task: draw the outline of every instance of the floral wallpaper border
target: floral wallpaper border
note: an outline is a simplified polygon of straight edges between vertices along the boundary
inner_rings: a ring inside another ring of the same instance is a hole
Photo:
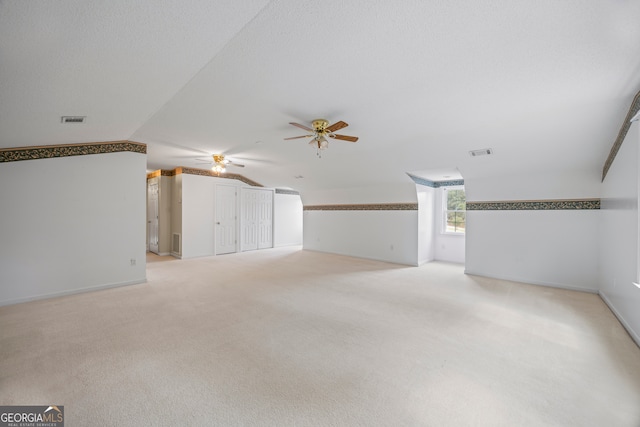
[[[351,204],[329,205],[311,205],[302,207],[304,211],[344,211],[346,210],[351,211],[377,211],[400,210],[418,210],[418,203],[392,203],[390,204]]]
[[[176,172],[175,170],[165,170],[159,169],[154,171],[147,174],[147,179],[155,178],[156,177],[165,176],[170,177],[175,176]]]
[[[0,149],[0,162],[9,162],[53,158],[109,153],[122,152],[132,152],[146,154],[147,150],[146,144],[139,143],[128,141],[113,141],[111,142],[85,143],[21,147]]]
[[[467,201],[466,206],[466,211],[491,210],[595,210],[600,209],[600,199],[566,199],[562,200],[543,200],[521,201],[494,201],[472,202]]]
[[[635,96],[633,101],[619,131],[618,135],[613,145],[603,168],[602,181],[604,180],[631,126],[631,120],[640,110],[640,91]]]
[[[211,170],[186,167],[179,167],[174,170],[175,171],[175,175],[180,174],[188,174],[202,176],[208,176],[216,178],[235,179],[255,187],[262,187],[264,186],[243,176],[238,174],[229,173],[225,173],[220,175]]]

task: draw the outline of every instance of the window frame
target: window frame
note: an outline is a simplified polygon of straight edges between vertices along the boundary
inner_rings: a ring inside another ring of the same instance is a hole
[[[457,185],[455,186],[450,186],[442,187],[442,215],[441,230],[441,234],[452,235],[464,236],[466,233],[466,193],[464,185]],[[455,210],[451,210],[447,209],[448,205],[448,190],[462,190],[465,194],[465,209],[461,210],[459,209]],[[450,231],[447,229],[448,225],[448,217],[449,213],[464,213],[464,226],[463,231]]]

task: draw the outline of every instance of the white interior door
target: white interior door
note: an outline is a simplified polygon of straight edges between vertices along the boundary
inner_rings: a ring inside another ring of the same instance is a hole
[[[218,254],[232,253],[237,251],[237,207],[236,200],[237,194],[236,187],[225,185],[216,185],[216,199],[215,210],[216,218],[215,237],[216,241],[215,248],[215,253]]]
[[[258,248],[261,249],[273,247],[273,191],[269,190],[259,190],[258,203],[257,209],[258,211]]]
[[[159,189],[158,182],[154,180],[148,182],[148,204],[147,208],[148,224],[148,243],[149,251],[156,253],[158,253],[159,249],[158,245],[159,241],[158,231],[159,217]]]
[[[247,188],[242,188],[241,218],[242,242],[242,251],[253,250],[258,249],[258,214],[257,209],[258,195],[256,190]]]

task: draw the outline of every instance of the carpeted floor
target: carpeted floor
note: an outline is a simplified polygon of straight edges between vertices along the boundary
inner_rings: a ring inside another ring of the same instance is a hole
[[[149,256],[146,284],[0,307],[0,405],[64,405],[67,426],[418,426],[640,426],[640,350],[597,295],[463,275],[463,266],[436,262],[416,268],[296,249],[282,248],[190,260]]]

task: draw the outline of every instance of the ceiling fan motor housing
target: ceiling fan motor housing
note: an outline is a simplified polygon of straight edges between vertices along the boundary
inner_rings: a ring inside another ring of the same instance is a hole
[[[328,125],[330,125],[328,121],[324,119],[317,119],[312,122],[313,129],[317,132],[323,133]]]

